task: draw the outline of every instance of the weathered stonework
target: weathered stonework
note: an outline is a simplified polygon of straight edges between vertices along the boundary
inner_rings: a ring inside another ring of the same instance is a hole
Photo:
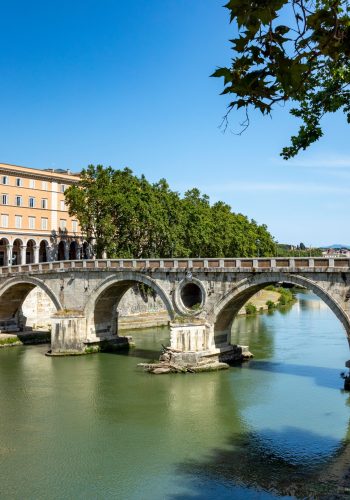
[[[195,352],[209,355],[230,350],[229,337],[232,321],[244,304],[257,292],[269,284],[283,282],[304,286],[317,294],[333,311],[342,323],[349,339],[350,333],[350,264],[349,259],[274,259],[199,259],[193,260],[179,259],[157,260],[115,260],[58,262],[0,268],[0,322],[14,323],[21,328],[21,307],[29,292],[37,287],[48,296],[55,311],[51,318],[52,338],[52,352],[62,353],[83,352],[86,345],[113,340],[118,337],[118,308],[125,293],[136,284],[143,283],[152,289],[163,303],[174,326],[171,343],[188,352]]]
[[[52,326],[51,335],[51,354],[56,355],[79,354],[83,353],[85,349],[85,345],[84,341],[86,324],[85,318],[83,314],[69,312],[59,311],[51,317]]]
[[[118,315],[119,319],[126,318],[136,315],[141,315],[147,313],[159,313],[165,311],[164,304],[160,297],[156,294],[152,294],[142,293],[142,292],[137,285],[133,285],[130,289],[126,291],[120,302],[118,306]]]
[[[47,330],[51,329],[51,315],[55,313],[55,308],[52,302],[45,292],[37,287],[30,291],[25,299],[19,312],[19,321],[23,329],[43,330]]]
[[[191,323],[185,324],[170,323],[170,345],[172,349],[184,352],[204,352],[210,350],[210,324],[203,322],[202,323],[196,324]]]
[[[169,316],[160,297],[156,294],[145,294],[139,289],[138,285],[134,285],[123,296],[118,306],[118,331],[159,327],[164,326],[169,324]],[[37,287],[30,291],[23,303],[18,316],[20,330],[51,331],[51,315],[56,311],[51,301],[44,291]],[[265,290],[261,290],[251,298],[251,302],[260,308],[267,310],[266,299],[273,300],[277,305],[280,295],[276,292],[269,292]],[[244,305],[237,314],[247,314]],[[263,295],[269,294],[267,298]]]

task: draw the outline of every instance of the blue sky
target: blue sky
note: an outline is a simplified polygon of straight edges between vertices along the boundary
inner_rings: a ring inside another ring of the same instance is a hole
[[[111,165],[115,168],[129,167],[153,181],[165,176],[172,188],[182,192],[195,186],[210,195],[212,201],[225,200],[236,211],[267,225],[278,241],[311,245],[350,243],[348,216],[350,177],[349,127],[342,115],[334,115],[324,120],[325,138],[291,162],[284,162],[278,154],[298,124],[285,109],[277,108],[271,120],[252,113],[250,128],[240,137],[228,131],[224,134],[218,128],[229,100],[219,94],[222,89],[222,81],[208,77],[218,66],[228,64],[231,56],[228,40],[233,34],[223,0],[59,0],[1,1],[0,97],[2,124],[0,138],[0,161],[38,168],[70,168],[76,172],[90,163]],[[231,113],[230,128],[238,131],[242,115]]]

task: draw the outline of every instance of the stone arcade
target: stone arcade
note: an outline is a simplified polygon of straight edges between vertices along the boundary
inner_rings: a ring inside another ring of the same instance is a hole
[[[45,292],[50,299],[56,311],[51,318],[52,331],[51,340],[51,352],[56,355],[81,354],[101,343],[122,340],[118,335],[118,304],[126,291],[136,283],[142,283],[153,289],[162,300],[168,313],[171,329],[171,348],[198,358],[217,355],[224,356],[231,352],[230,333],[233,319],[242,306],[259,290],[271,283],[286,282],[305,287],[317,294],[332,310],[343,324],[347,337],[350,338],[350,259],[304,258],[261,258],[257,259],[156,259],[134,260],[87,260],[52,262],[5,267],[0,268],[0,325],[14,324],[21,329],[25,328],[21,307],[27,295],[33,288],[38,287]]]

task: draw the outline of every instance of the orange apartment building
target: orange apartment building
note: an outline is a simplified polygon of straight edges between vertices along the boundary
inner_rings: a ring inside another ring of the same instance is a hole
[[[89,245],[83,240],[77,220],[69,216],[65,203],[64,192],[67,187],[78,182],[80,174],[72,174],[69,170],[53,169],[47,169],[43,170],[0,163],[0,266],[15,265],[60,260],[87,258],[91,257]]]

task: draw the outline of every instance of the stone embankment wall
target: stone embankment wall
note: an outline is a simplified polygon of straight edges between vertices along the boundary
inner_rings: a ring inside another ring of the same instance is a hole
[[[252,304],[256,307],[257,311],[264,310],[268,311],[267,301],[271,301],[277,305],[281,294],[275,291],[262,289],[253,296],[248,302]],[[238,313],[238,315],[243,315],[247,313],[244,305]]]
[[[124,295],[122,299],[119,304],[118,308],[119,318],[123,317],[127,317],[133,315],[148,313],[156,313],[165,311],[164,304],[162,300],[159,296],[149,289],[145,291],[137,285],[128,290]]]
[[[120,302],[118,307],[119,319],[118,323],[120,331],[129,328],[142,328],[167,325],[169,321],[169,317],[162,300],[157,295],[144,292],[143,289],[136,285],[127,291]],[[19,314],[20,319],[20,323],[25,329],[42,330],[48,330],[51,326],[51,316],[56,310],[49,297],[40,288],[35,287],[27,296],[22,306],[22,309]]]
[[[118,326],[120,330],[154,327],[167,325],[169,321],[169,317],[162,300],[156,295],[145,291],[137,285],[127,291],[120,302],[118,308]],[[49,297],[40,288],[34,288],[28,295],[23,304],[20,314],[21,323],[26,329],[41,330],[48,330],[51,324],[51,315],[56,311]],[[277,304],[280,294],[276,291],[260,290],[250,301],[259,310],[262,308],[267,311],[266,301],[270,300]],[[244,306],[239,312],[239,314],[246,314]]]
[[[119,314],[119,330],[143,328],[161,326],[167,325],[169,321],[169,317],[161,299],[158,296],[144,297],[136,285],[125,294],[118,308]],[[255,294],[249,301],[256,307],[257,311],[264,310],[268,311],[267,301],[272,301],[276,306],[281,295],[277,292],[263,289]],[[246,314],[245,305],[237,314],[242,315]]]
[[[30,291],[22,305],[21,311],[19,313],[20,324],[22,325],[24,329],[43,330],[49,330],[51,327],[51,316],[56,310],[48,295],[38,287],[37,287]]]
[[[118,327],[120,331],[130,329],[138,329],[142,328],[163,326],[168,324],[170,319],[163,302],[161,298],[155,294],[149,292],[145,292],[143,289],[136,285],[127,291],[123,297],[118,307]]]

